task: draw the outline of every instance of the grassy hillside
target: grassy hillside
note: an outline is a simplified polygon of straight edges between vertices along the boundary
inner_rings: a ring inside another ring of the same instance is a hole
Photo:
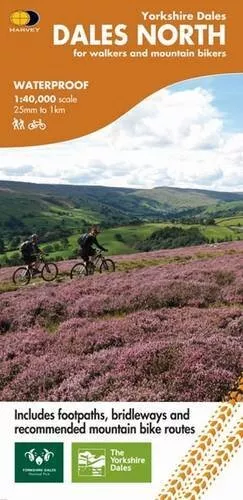
[[[138,251],[139,244],[151,236],[155,232],[166,227],[180,227],[186,229],[193,227],[197,228],[210,244],[225,241],[232,241],[243,240],[243,217],[239,218],[217,219],[215,225],[191,225],[187,224],[149,223],[144,224],[123,226],[112,228],[104,229],[98,239],[101,244],[108,248],[110,255],[114,255],[131,254]],[[73,234],[67,238],[66,242],[62,240],[56,240],[49,243],[45,243],[41,245],[48,253],[51,260],[66,260],[76,256],[78,248],[77,241],[80,233],[75,230]],[[20,256],[16,249],[0,255],[0,264],[4,265],[6,258],[10,259],[16,256]],[[242,228],[235,224],[235,220],[242,223]]]
[[[112,254],[132,253],[137,244],[152,235],[152,233],[169,225],[171,227],[182,227],[187,228],[194,227],[198,228],[201,232],[211,243],[221,241],[228,241],[242,239],[243,241],[243,230],[238,234],[238,227],[234,228],[229,227],[220,220],[214,225],[192,225],[178,224],[158,223],[154,223],[138,225],[125,226],[104,230],[99,239],[103,245],[107,245]],[[242,227],[243,225],[243,216],[242,218]]]
[[[149,190],[138,190],[134,193],[137,197],[153,200],[155,200],[161,204],[166,208],[171,207],[176,208],[180,210],[186,208],[208,207],[214,204],[237,202],[243,202],[243,193],[234,193],[210,191],[195,189],[184,189],[168,187],[157,187]]]
[[[235,216],[237,217],[219,218],[218,222],[218,226],[219,225],[227,227],[239,229],[243,230],[243,216]]]
[[[36,184],[0,181],[0,232],[8,237],[18,230],[20,234],[33,232],[33,227],[38,229],[41,233],[46,229],[52,230],[58,226],[69,226],[73,229],[83,222],[101,222],[109,227],[130,222],[134,219],[148,220],[189,215],[207,214],[222,216],[243,214],[243,193],[221,193],[206,191],[163,187],[149,190],[138,190],[122,188],[113,188],[98,186],[41,185]]]
[[[164,187],[147,190],[138,190],[123,188],[114,188],[98,186],[45,185],[4,181],[0,181],[0,264],[6,257],[10,257],[18,250],[20,242],[34,232],[39,233],[42,242],[46,245],[52,245],[50,254],[55,258],[70,258],[75,250],[78,234],[85,231],[90,224],[101,223],[103,230],[101,240],[110,250],[114,254],[133,252],[137,243],[147,238],[156,230],[174,222],[180,226],[182,222],[193,226],[193,222],[197,222],[197,226],[202,233],[209,241],[229,240],[242,238],[242,232],[241,223],[243,219],[243,193],[222,193],[200,190],[194,190]],[[210,219],[217,217],[216,224],[206,223],[204,219]],[[198,224],[202,219],[203,225]]]

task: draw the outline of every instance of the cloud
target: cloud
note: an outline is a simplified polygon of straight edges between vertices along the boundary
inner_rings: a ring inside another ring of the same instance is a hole
[[[21,177],[26,174],[30,174],[33,170],[33,166],[31,165],[22,165],[18,166],[14,166],[16,167],[11,166],[7,167],[0,167],[0,172],[10,177]],[[1,152],[0,155],[1,157]]]
[[[2,149],[0,153],[4,164],[11,166],[0,169],[1,177],[33,182],[86,184],[151,188],[160,185],[218,190],[243,191],[243,124],[242,131],[230,132],[229,123],[233,124],[233,118],[222,112],[213,92],[208,88],[203,88],[202,79],[199,86],[196,79],[194,88],[183,90],[176,90],[176,84],[172,88],[160,90],[136,106],[118,120],[101,130],[77,140],[41,147]]]
[[[195,149],[216,147],[220,144],[223,125],[223,121],[220,111],[213,106],[213,95],[208,91],[197,87],[193,90],[189,90],[177,92],[172,92],[169,90],[162,90],[151,96],[130,111],[112,125],[97,133],[96,138],[100,144],[110,145],[119,150],[129,150],[146,149],[154,146],[163,148],[168,146],[179,147],[186,149]]]

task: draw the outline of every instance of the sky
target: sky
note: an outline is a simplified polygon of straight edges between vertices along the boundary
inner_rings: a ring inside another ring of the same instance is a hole
[[[80,184],[114,186],[134,188],[151,188],[161,186],[204,189],[235,192],[243,190],[243,74],[229,74],[198,78],[179,83],[158,91],[137,105],[116,121],[98,131],[76,140],[45,146],[22,148],[0,148],[0,179],[53,184]]]

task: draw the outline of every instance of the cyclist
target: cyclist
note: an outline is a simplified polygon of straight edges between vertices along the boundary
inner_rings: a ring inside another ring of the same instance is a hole
[[[22,243],[20,248],[24,262],[28,267],[28,268],[32,267],[31,268],[34,273],[34,274],[41,273],[38,269],[38,255],[44,252],[39,248],[38,243],[38,236],[37,234],[33,234],[30,239]]]
[[[78,242],[80,246],[80,255],[86,264],[89,262],[89,257],[93,257],[96,255],[96,251],[93,247],[93,244],[94,245],[103,251],[108,251],[104,247],[99,244],[97,240],[97,236],[100,232],[99,226],[95,225],[93,226],[92,226],[88,233],[87,233],[83,235],[79,238]]]

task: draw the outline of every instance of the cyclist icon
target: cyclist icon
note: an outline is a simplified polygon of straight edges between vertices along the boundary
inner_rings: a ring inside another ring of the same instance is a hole
[[[33,121],[28,124],[28,129],[31,130],[39,129],[41,130],[45,130],[47,127],[46,123],[43,122],[41,118],[38,120],[31,120]]]

